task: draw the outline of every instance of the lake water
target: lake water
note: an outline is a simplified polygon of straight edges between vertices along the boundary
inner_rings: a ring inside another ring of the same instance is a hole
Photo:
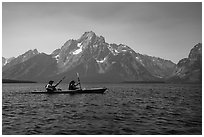
[[[68,134],[81,135],[85,134],[94,135],[101,135],[99,134],[110,135],[112,134],[117,135],[123,134],[124,135],[130,134],[137,135],[153,135],[157,134],[168,135],[178,134],[179,135],[202,134],[202,85],[186,85],[164,84],[114,84],[82,85],[82,87],[106,87],[109,89],[103,94],[79,94],[75,95],[63,94],[56,94],[52,95],[46,94],[29,94],[30,91],[37,90],[44,90],[44,84],[3,84],[2,97],[2,134],[17,135],[33,134],[42,135]],[[66,89],[68,85],[62,84],[58,86],[63,89]]]

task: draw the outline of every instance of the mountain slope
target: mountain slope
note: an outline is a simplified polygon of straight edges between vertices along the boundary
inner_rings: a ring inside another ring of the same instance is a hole
[[[55,75],[56,71],[56,61],[49,55],[47,55],[43,53],[41,54],[37,54],[39,55],[34,56],[28,60],[25,61],[12,66],[6,69],[6,71],[3,71],[2,74],[4,79],[12,79],[21,80],[38,81],[42,81],[40,82],[47,80],[48,77],[54,75]]]
[[[10,67],[23,62],[28,60],[34,56],[40,53],[36,50],[38,49],[33,49],[35,50],[30,50],[21,55],[16,58],[12,57],[14,58],[10,58],[10,60],[4,65],[3,66],[2,70],[5,71],[6,71],[7,68],[11,68]]]
[[[173,74],[169,79],[168,81],[172,82],[187,83],[201,83],[202,81],[202,45],[203,44],[199,43],[193,47],[190,52],[188,58],[181,59],[178,63],[176,68],[173,73]]]

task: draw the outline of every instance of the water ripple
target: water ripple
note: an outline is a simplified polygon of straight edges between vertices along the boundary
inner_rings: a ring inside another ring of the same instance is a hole
[[[4,135],[67,135],[88,135],[86,134],[95,135],[122,135],[120,134],[129,135],[161,135],[183,135],[202,134],[202,89],[201,85],[185,85],[135,84],[123,84],[105,85],[109,89],[104,95],[90,94],[76,95],[72,96],[67,94],[63,95],[49,95],[37,94],[39,95],[28,94],[29,91],[36,89],[40,90],[43,84],[24,84],[20,85],[16,84],[3,84],[2,105],[2,130]],[[68,85],[62,85],[62,89]],[[94,85],[86,85],[91,87]]]

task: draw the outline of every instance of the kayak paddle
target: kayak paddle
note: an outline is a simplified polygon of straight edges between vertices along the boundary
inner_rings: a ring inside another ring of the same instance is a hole
[[[58,86],[62,81],[63,80],[65,79],[65,76],[54,86],[54,87]]]
[[[78,83],[79,81],[80,90],[82,90],[80,81],[78,72],[77,71]]]

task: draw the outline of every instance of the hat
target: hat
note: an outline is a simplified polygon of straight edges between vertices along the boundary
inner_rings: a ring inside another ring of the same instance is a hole
[[[49,83],[50,84],[54,83],[54,81],[50,80]]]
[[[70,83],[76,83],[73,79]]]

